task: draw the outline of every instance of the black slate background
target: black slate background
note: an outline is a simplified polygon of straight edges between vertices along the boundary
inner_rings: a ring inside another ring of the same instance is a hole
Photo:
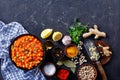
[[[91,27],[94,25],[92,24],[97,24],[101,30],[107,33],[107,38],[102,40],[108,43],[111,47],[113,51],[113,53],[112,58],[110,62],[103,66],[105,70],[108,77],[108,80],[119,80],[120,78],[120,50],[120,26],[119,28],[120,22],[120,0],[0,0],[0,20],[4,21],[6,23],[13,22],[11,21],[16,21],[22,24],[29,33],[33,34],[39,37],[40,32],[44,29],[49,27],[50,28],[54,28],[54,30],[58,30],[64,33],[65,34],[67,34],[67,32],[66,32],[69,27],[73,22],[73,20],[75,17],[79,19],[83,24],[85,24],[89,23],[89,27]],[[100,80],[99,77],[98,80]]]

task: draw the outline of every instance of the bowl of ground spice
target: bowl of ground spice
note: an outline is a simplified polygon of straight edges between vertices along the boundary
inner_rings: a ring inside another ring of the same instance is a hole
[[[64,68],[60,68],[57,73],[57,76],[59,80],[67,80],[70,74],[70,71],[69,70]]]
[[[66,46],[65,49],[65,53],[67,57],[72,58],[76,56],[77,56],[77,55],[79,51],[76,45],[74,44],[70,44]]]
[[[33,35],[29,34],[24,34],[19,36],[13,40],[12,45],[11,43],[9,50],[10,48],[9,52],[10,50],[9,54],[10,52],[10,57],[12,61],[18,68],[28,70],[32,69],[37,66],[42,62],[44,54],[43,44],[42,43],[38,38]]]

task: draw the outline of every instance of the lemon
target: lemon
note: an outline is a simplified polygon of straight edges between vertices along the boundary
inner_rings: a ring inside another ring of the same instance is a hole
[[[53,29],[46,28],[48,29],[44,29],[41,33],[41,38],[46,39],[44,38],[48,38],[52,33],[53,31]]]
[[[53,41],[59,41],[62,37],[62,33],[57,31],[58,32],[54,32],[52,36]]]

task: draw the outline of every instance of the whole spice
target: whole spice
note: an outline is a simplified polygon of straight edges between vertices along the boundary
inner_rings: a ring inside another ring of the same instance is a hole
[[[57,74],[57,76],[59,79],[60,80],[67,80],[68,77],[70,72],[69,70],[62,68],[64,69],[60,69]]]
[[[60,60],[57,62],[57,66],[58,64],[60,66],[64,64],[66,67],[70,68],[73,73],[75,73],[76,67],[75,63],[74,63],[70,60]]]
[[[58,47],[54,49],[52,55],[52,56],[57,59],[61,59],[65,56],[64,55],[63,49],[62,49]]]
[[[87,60],[86,60],[84,55],[83,54],[82,52],[81,54],[79,54],[75,57],[71,59],[74,63],[74,64],[78,64],[81,65],[85,62],[87,62]]]
[[[95,80],[97,75],[97,72],[94,66],[90,64],[84,64],[86,65],[82,65],[78,70],[78,80]]]
[[[85,57],[82,52],[82,48],[83,42],[81,41],[79,41],[79,45],[78,43],[77,47],[79,51],[78,55],[71,59],[74,63],[74,64],[78,65],[77,64],[81,65],[85,62],[87,62],[87,59],[86,61]]]

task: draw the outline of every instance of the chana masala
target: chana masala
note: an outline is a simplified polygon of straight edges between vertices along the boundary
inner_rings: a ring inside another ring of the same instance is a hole
[[[13,43],[10,48],[11,53],[10,55],[12,60],[16,65],[18,67],[26,69],[32,69],[33,67],[38,65],[43,59],[44,52],[42,44],[37,38],[32,35],[23,35],[19,37],[13,42]]]

